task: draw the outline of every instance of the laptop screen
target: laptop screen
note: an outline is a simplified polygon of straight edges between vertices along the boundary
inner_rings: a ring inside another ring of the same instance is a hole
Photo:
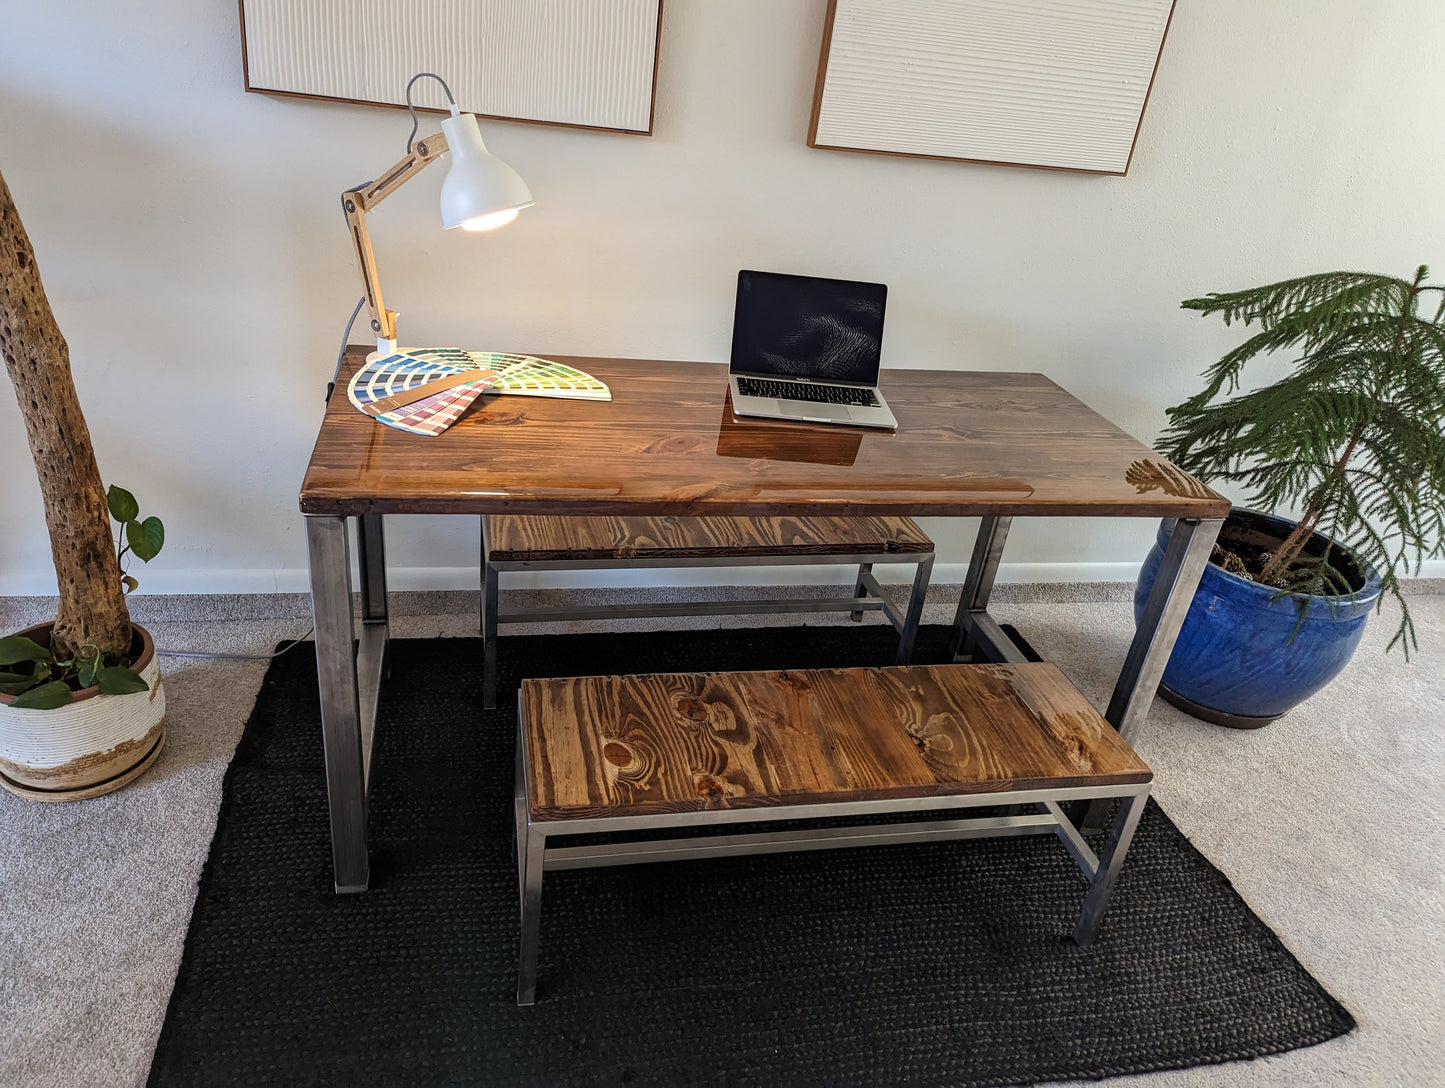
[[[887,287],[879,284],[743,270],[739,273],[730,369],[737,373],[876,383],[879,370]]]

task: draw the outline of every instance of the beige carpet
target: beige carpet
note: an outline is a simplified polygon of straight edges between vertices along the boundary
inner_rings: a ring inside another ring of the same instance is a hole
[[[1204,725],[1157,701],[1138,749],[1156,771],[1156,797],[1187,836],[1230,877],[1248,902],[1361,1024],[1353,1034],[1316,1047],[1253,1062],[1110,1080],[1112,1086],[1445,1085],[1445,605],[1445,595],[1412,599],[1423,649],[1411,665],[1381,652],[1393,624],[1377,617],[1345,675],[1311,701],[1262,731],[1237,732]],[[165,659],[169,738],[163,756],[140,783],[107,797],[71,805],[33,804],[0,791],[0,1086],[141,1085],[162,1021],[220,799],[222,778],[265,670],[264,662]],[[1119,587],[999,587],[994,614],[1016,625],[1102,708],[1132,630],[1130,607]],[[139,598],[137,611],[163,648],[261,652],[307,629],[304,598]],[[474,594],[412,594],[394,600],[395,637],[475,636]],[[0,598],[0,631],[47,618],[45,601]],[[925,622],[950,620],[957,587],[937,586]],[[661,621],[629,621],[619,627],[664,626]]]

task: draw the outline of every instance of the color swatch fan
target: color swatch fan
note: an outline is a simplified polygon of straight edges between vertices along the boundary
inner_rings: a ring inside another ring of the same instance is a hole
[[[524,355],[469,351],[453,348],[413,349],[410,353],[415,358],[446,365],[459,366],[469,365],[495,371],[497,376],[491,389],[493,393],[607,401],[611,400],[610,390],[605,383],[582,371],[564,364]]]
[[[506,393],[600,400],[612,399],[607,385],[579,370],[532,356],[442,348],[401,352],[372,359],[356,372],[348,386],[348,398],[359,410],[394,428],[435,437],[451,426],[483,392]]]

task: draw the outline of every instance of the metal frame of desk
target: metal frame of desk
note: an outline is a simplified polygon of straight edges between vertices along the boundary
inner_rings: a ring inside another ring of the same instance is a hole
[[[610,383],[615,405],[501,396],[436,439],[402,434],[355,412],[340,394],[332,399],[301,494],[309,556],[336,891],[361,892],[369,884],[367,814],[376,713],[389,642],[383,514],[389,513],[502,513],[777,514],[800,512],[982,517],[955,620],[955,656],[974,646],[994,661],[1023,660],[987,610],[1009,528],[1015,516],[1176,516],[1179,520],[1104,715],[1131,742],[1140,730],[1229,504],[1039,375],[884,370],[881,384],[901,424],[898,434],[864,435],[795,427],[775,429],[778,460],[710,457],[712,434],[728,429],[725,367],[715,364],[560,358]],[[610,459],[589,448],[589,472],[618,474],[600,486],[551,484],[525,459],[555,445],[558,429],[578,441],[610,441]],[[353,618],[349,520],[355,520],[361,603],[359,632]],[[853,463],[866,454],[876,481],[871,490],[858,484]],[[808,461],[788,459],[789,452],[811,442]],[[919,463],[941,450],[963,458]],[[816,458],[832,444],[839,449],[831,464]],[[1099,454],[1098,462],[1077,461],[1080,449]],[[1011,462],[1008,441],[1016,436],[1020,454]],[[644,483],[635,495],[623,485],[631,478]],[[1024,473],[991,470],[989,459]],[[608,412],[621,401],[630,419]],[[392,458],[415,466],[393,472]],[[647,416],[666,404],[666,419]],[[718,480],[691,467],[708,465]],[[1086,828],[1103,818],[1091,810]]]

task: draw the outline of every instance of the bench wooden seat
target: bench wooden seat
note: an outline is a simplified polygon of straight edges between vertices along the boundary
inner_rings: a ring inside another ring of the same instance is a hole
[[[918,525],[907,517],[699,517],[490,515],[483,519],[483,598],[481,626],[484,643],[484,705],[496,706],[496,643],[499,625],[508,623],[652,616],[847,611],[857,620],[868,610],[880,610],[900,634],[897,664],[910,659],[932,568],[934,544]],[[856,564],[858,569],[852,597],[710,601],[500,610],[501,574],[513,571],[706,566],[787,565],[797,564]],[[916,575],[906,608],[897,609],[871,573],[876,563],[914,563]]]
[[[933,552],[934,544],[916,523],[905,517],[660,517],[618,516],[556,517],[510,515],[489,517],[490,554],[496,560],[514,562],[577,559],[595,560],[652,558],[659,559],[848,555],[859,552],[924,554]]]
[[[933,839],[1049,833],[1057,834],[1092,882],[1074,936],[1081,945],[1092,939],[1149,790],[1152,773],[1099,713],[1048,663],[1024,663],[523,680],[520,694],[516,812],[522,927],[518,1003],[534,1000],[542,875],[546,869]],[[1002,805],[1034,809],[981,817],[686,837],[549,848],[549,836],[956,809]],[[1096,857],[1058,805],[1065,800],[1123,798],[1101,857]]]

